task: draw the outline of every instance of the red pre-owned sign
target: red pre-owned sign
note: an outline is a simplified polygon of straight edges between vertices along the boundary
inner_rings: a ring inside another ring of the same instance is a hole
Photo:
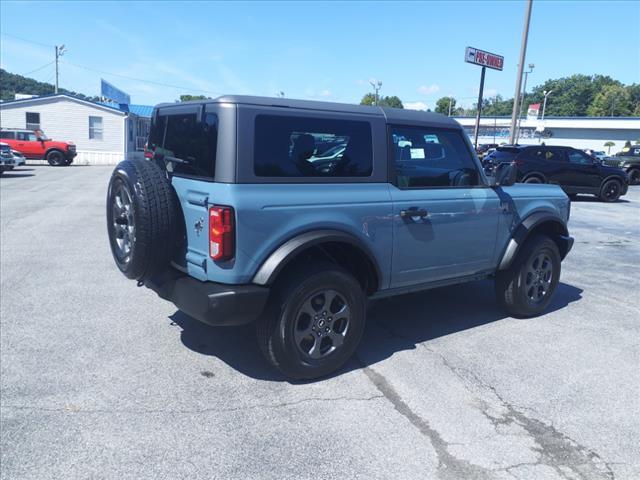
[[[466,62],[498,70],[503,70],[504,57],[471,47],[466,47],[465,60]]]

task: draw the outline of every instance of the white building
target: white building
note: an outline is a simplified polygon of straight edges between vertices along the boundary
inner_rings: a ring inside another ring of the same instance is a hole
[[[519,144],[537,144],[543,142],[547,145],[561,145],[570,146],[581,149],[591,149],[608,152],[609,148],[603,145],[609,141],[615,144],[610,147],[611,155],[621,150],[627,140],[634,144],[640,140],[640,117],[546,117],[543,121],[536,119],[528,120],[522,119],[520,126]],[[478,143],[509,143],[509,131],[511,119],[507,117],[481,117]],[[474,138],[475,118],[465,117],[454,118],[463,126],[472,139]]]
[[[115,164],[123,159],[141,155],[149,130],[152,107],[139,105],[107,104],[93,102],[62,94],[21,99],[0,103],[0,128],[41,129],[50,138],[54,140],[75,142],[78,156],[74,159],[74,164]]]

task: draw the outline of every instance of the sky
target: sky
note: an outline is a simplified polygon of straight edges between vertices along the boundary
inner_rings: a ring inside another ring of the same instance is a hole
[[[60,62],[60,87],[90,95],[99,95],[101,77],[130,94],[133,103],[150,105],[175,100],[182,94],[202,94],[213,97],[223,94],[242,94],[274,96],[283,91],[285,97],[355,103],[371,90],[370,79],[382,81],[381,95],[398,95],[408,108],[433,108],[438,97],[453,96],[465,107],[477,101],[480,67],[463,62],[465,47],[470,46],[505,56],[504,71],[486,70],[485,97],[499,94],[508,99],[514,96],[525,9],[525,1],[372,2],[172,2],[16,2],[0,1],[0,64],[3,69],[43,81],[54,82],[54,45],[65,45],[67,49]],[[533,0],[526,64],[536,64],[528,80],[528,89],[549,79],[580,73],[608,75],[626,84],[640,82],[640,1],[567,1]]]

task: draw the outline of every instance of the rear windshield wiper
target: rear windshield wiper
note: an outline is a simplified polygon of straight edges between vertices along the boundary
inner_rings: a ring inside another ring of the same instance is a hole
[[[192,163],[188,160],[183,159],[176,157],[166,155],[162,155],[161,159],[167,162],[181,164],[189,164]]]

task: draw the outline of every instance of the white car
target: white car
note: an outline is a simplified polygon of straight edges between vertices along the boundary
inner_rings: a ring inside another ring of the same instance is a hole
[[[26,164],[26,160],[24,155],[20,152],[12,149],[11,151],[14,160],[15,166],[19,166],[24,165]]]

